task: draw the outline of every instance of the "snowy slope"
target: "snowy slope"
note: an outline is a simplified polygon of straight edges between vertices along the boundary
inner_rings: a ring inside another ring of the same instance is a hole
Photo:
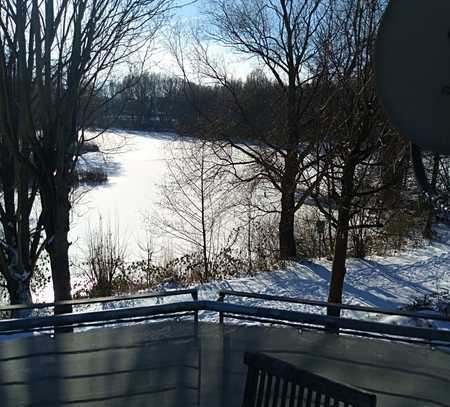
[[[343,301],[348,304],[355,304],[381,308],[406,308],[413,303],[415,299],[443,292],[450,291],[450,229],[444,226],[436,227],[437,240],[424,248],[412,248],[391,257],[373,257],[362,260],[358,259],[349,259],[347,263],[347,272]],[[218,290],[223,289],[261,293],[298,298],[302,298],[327,301],[331,264],[327,261],[293,263],[283,270],[256,274],[257,276],[207,284],[199,287],[201,299],[215,299]],[[317,307],[276,303],[253,299],[245,299],[229,297],[228,302],[267,306],[275,306],[279,308],[320,312]],[[427,326],[427,322],[395,317],[384,317],[383,322]],[[343,316],[367,319],[368,315],[346,311]],[[438,323],[443,327],[449,324]]]
[[[347,275],[344,290],[344,303],[355,304],[381,308],[414,310],[409,307],[417,298],[422,299],[426,296],[433,296],[436,292],[445,293],[450,290],[450,229],[443,226],[436,228],[437,237],[436,241],[422,248],[412,248],[390,257],[373,257],[363,260],[349,259]],[[291,263],[284,269],[268,272],[261,272],[253,276],[214,282],[197,286],[200,300],[218,300],[218,291],[222,289],[326,301],[328,292],[331,264],[327,261],[323,261]],[[413,320],[405,317],[385,316],[349,311],[344,311],[342,316],[361,319],[375,319],[387,323],[427,327],[438,327],[450,329],[450,323],[421,320]],[[273,307],[284,309],[323,313],[325,309],[312,306],[234,297],[226,297],[226,302],[256,306]],[[158,304],[180,301],[191,301],[191,296],[140,300],[90,306],[88,310],[95,310]],[[200,318],[206,321],[217,321],[218,317],[216,313],[202,312]],[[428,312],[436,310],[436,306],[417,308]],[[169,286],[162,289],[174,289],[179,287]]]

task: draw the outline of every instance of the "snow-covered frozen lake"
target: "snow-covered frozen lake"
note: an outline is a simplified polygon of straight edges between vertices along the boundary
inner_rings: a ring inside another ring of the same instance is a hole
[[[170,146],[177,142],[177,136],[173,134],[159,133],[140,133],[110,132],[102,135],[95,142],[101,145],[103,153],[87,153],[80,158],[80,166],[87,167],[99,167],[105,169],[108,175],[108,181],[104,184],[94,186],[85,186],[78,189],[76,195],[70,235],[73,246],[71,256],[82,256],[86,249],[86,241],[90,231],[94,231],[98,226],[101,219],[104,227],[109,225],[114,233],[120,235],[121,240],[126,247],[126,251],[129,258],[137,258],[144,254],[140,248],[146,243],[148,226],[145,222],[145,217],[158,209],[160,193],[160,186],[164,179],[167,172],[166,162],[170,155]]]

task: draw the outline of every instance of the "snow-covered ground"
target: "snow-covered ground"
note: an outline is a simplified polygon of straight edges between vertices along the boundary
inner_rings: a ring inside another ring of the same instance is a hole
[[[450,229],[444,226],[440,226],[435,229],[437,240],[421,248],[411,248],[389,257],[371,257],[363,260],[353,259],[348,260],[343,302],[349,304],[354,304],[380,308],[399,309],[410,309],[415,300],[422,300],[426,297],[433,298],[438,293],[442,295],[450,292]],[[218,290],[224,289],[326,301],[329,286],[331,262],[323,261],[293,263],[282,270],[260,273],[251,277],[206,284],[199,287],[200,299],[216,299]],[[257,299],[247,299],[228,297],[227,302],[259,306],[272,306],[278,308],[316,312],[324,312],[318,307],[264,301]],[[407,318],[374,316],[383,322],[421,326],[432,326],[450,329],[450,323],[431,321],[415,321]],[[345,311],[344,316],[359,318],[374,318],[361,312]],[[429,309],[435,311],[437,305],[445,308],[445,299],[441,304],[435,299]],[[424,310],[429,307],[417,308]]]

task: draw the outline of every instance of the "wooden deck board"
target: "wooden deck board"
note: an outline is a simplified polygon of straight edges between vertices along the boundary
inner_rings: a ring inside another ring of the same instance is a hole
[[[59,335],[55,338],[40,336],[0,342],[0,406],[5,407],[70,405],[83,406],[178,406],[231,407],[240,405],[246,372],[242,357],[245,351],[262,351],[319,374],[376,393],[381,407],[420,406],[450,406],[450,354],[427,346],[418,346],[312,332],[299,333],[298,329],[288,328],[250,327],[201,323],[195,328],[194,322],[166,322],[128,327],[96,329],[87,332]]]

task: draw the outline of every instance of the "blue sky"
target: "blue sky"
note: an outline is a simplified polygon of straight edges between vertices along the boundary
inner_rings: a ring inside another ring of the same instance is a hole
[[[194,17],[199,16],[199,1],[197,0],[178,0],[176,1],[177,5],[183,5],[183,7],[177,11],[177,15],[184,17]]]
[[[213,49],[215,56],[222,55],[227,62],[227,71],[236,77],[245,78],[255,67],[255,62],[239,56],[229,50],[215,45],[212,49]],[[194,24],[196,19],[202,18],[201,10],[205,8],[207,0],[176,0],[175,4],[180,7],[176,11],[174,16],[175,20],[180,20],[187,25],[192,22]],[[162,72],[172,72],[176,73],[177,69],[173,58],[168,51],[164,50],[162,47],[158,47],[159,49],[155,56],[158,61],[156,66],[151,67],[151,70]]]

